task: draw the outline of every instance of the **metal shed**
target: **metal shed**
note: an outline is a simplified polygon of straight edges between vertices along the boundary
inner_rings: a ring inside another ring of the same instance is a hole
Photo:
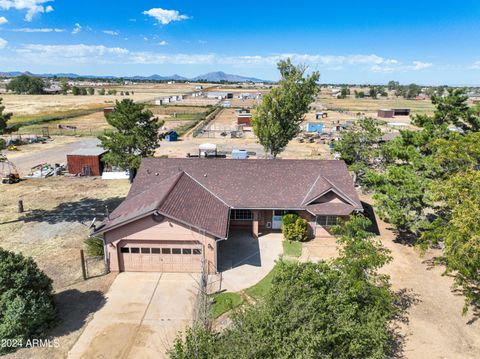
[[[103,171],[104,165],[102,157],[107,151],[102,148],[85,148],[83,149],[79,149],[67,155],[67,162],[68,172],[71,174],[85,176],[101,176]]]

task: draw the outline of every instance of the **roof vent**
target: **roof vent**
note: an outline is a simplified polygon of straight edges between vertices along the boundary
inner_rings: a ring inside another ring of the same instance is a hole
[[[159,173],[157,172],[156,171],[155,176],[159,176]]]
[[[207,177],[207,174],[205,172],[204,177]]]

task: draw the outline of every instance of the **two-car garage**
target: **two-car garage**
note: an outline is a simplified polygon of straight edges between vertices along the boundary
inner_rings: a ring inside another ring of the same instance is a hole
[[[132,241],[124,240],[119,243],[118,249],[119,263],[120,271],[155,272],[201,272],[203,255],[202,244],[194,241]]]

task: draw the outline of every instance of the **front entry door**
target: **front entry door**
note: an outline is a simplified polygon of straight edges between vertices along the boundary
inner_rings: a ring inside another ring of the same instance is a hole
[[[283,213],[283,211],[273,211],[272,220],[272,229],[281,229]]]

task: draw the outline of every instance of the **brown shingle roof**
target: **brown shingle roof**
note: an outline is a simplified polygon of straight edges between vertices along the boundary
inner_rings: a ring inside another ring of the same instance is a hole
[[[263,160],[191,159],[147,158],[143,160],[127,198],[112,214],[110,218],[97,232],[103,232],[156,211],[221,238],[227,237],[229,212],[230,208],[253,209],[305,209],[317,214],[349,214],[356,210],[363,209],[344,161],[306,160]],[[340,193],[348,203],[337,205],[310,204],[314,198],[330,190]]]
[[[191,176],[233,208],[264,208],[285,209],[304,208],[304,202],[309,198],[313,198],[333,185],[348,197],[355,204],[358,209],[362,207],[350,175],[344,162],[331,160],[287,160],[281,159],[271,160],[251,159],[243,160],[186,158],[182,159],[156,158],[148,158],[143,160],[131,190],[132,193],[143,192],[146,188],[150,188],[163,178],[167,178],[180,171],[185,171]]]
[[[315,215],[320,215],[347,216],[351,214],[356,208],[346,203],[319,203],[317,204],[313,204],[306,207],[309,212]]]

